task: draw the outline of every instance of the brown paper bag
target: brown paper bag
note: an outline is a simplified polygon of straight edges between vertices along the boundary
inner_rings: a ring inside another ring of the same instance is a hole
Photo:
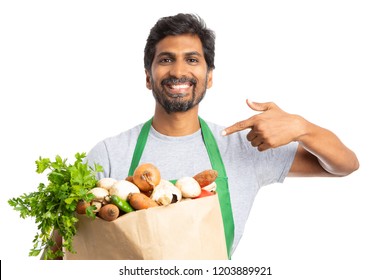
[[[166,206],[155,207],[126,214],[111,222],[105,221],[99,218],[93,219],[84,215],[80,215],[76,233],[73,243],[76,254],[66,252],[64,259],[86,259],[90,260],[104,259],[153,260],[165,259],[174,260],[197,260],[227,259],[227,254],[223,224],[219,203],[217,195],[207,197],[183,201]]]

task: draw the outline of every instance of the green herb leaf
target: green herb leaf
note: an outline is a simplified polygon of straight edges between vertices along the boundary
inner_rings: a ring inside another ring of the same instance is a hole
[[[54,252],[50,249],[55,245],[52,236],[53,230],[58,230],[59,234],[63,237],[63,248],[70,252],[74,252],[72,244],[73,238],[76,233],[76,224],[78,220],[74,213],[79,200],[92,201],[93,195],[87,192],[96,186],[97,179],[96,176],[98,172],[102,172],[103,168],[96,163],[92,169],[85,160],[87,153],[76,153],[74,164],[68,164],[67,160],[57,155],[53,162],[48,158],[40,158],[35,162],[37,167],[36,172],[41,174],[47,171],[47,183],[40,183],[37,188],[37,191],[22,195],[8,200],[9,205],[15,210],[19,212],[21,218],[31,217],[35,219],[39,231],[35,236],[33,240],[33,247],[28,254],[31,256],[38,256],[44,250],[43,259],[52,259],[63,255],[62,249]],[[93,211],[97,207],[91,206],[87,208],[87,215],[91,217],[96,217]]]

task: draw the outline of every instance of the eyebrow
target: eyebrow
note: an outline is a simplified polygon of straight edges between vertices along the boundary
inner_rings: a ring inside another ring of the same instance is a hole
[[[158,54],[157,57],[168,56],[172,57],[176,57],[176,54],[171,52],[162,52]],[[189,51],[191,52],[187,52],[186,51],[185,56],[200,56],[200,57],[202,56],[199,52],[195,51]]]

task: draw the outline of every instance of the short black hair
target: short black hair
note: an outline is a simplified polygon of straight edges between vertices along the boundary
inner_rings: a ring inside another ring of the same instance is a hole
[[[201,41],[205,58],[207,65],[209,71],[215,68],[214,62],[215,52],[215,33],[207,27],[203,19],[194,14],[187,14],[179,13],[178,15],[160,18],[152,28],[147,39],[144,51],[144,66],[146,70],[150,71],[153,60],[155,55],[157,43],[167,36],[172,35],[190,34],[197,35]]]

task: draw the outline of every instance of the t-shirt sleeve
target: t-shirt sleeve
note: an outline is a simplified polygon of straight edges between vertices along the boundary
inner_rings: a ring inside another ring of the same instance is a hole
[[[256,168],[256,172],[258,180],[261,186],[267,185],[275,183],[282,183],[286,177],[290,169],[294,159],[297,150],[298,144],[297,142],[292,142],[288,144],[277,148],[259,152],[256,148],[253,156],[254,161],[254,165]]]
[[[106,145],[104,141],[101,141],[94,146],[87,155],[87,160],[89,165],[93,168],[94,164],[98,164],[103,167],[103,172],[101,172],[97,174],[97,178],[100,179],[106,177],[110,177],[110,164]]]

